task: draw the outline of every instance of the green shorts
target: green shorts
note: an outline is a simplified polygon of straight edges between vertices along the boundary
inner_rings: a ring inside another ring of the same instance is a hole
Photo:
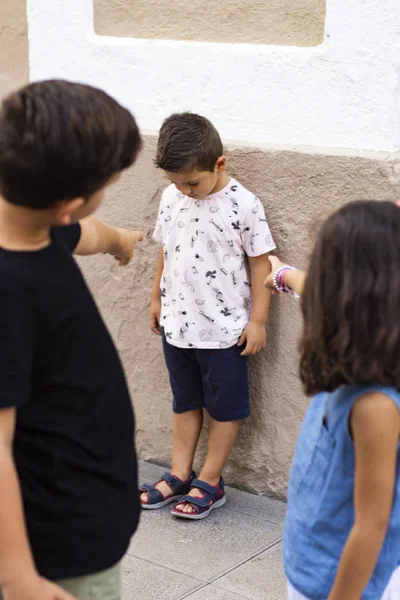
[[[111,568],[95,574],[68,579],[62,580],[55,582],[71,594],[80,600],[121,600],[121,566],[119,562],[118,564]],[[0,591],[0,600],[2,600],[2,596]]]

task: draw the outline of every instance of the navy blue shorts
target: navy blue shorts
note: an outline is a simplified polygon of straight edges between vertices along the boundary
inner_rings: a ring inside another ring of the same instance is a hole
[[[215,421],[225,422],[245,419],[250,416],[247,358],[239,355],[244,350],[236,345],[226,349],[189,349],[176,347],[168,343],[163,334],[163,344],[165,360],[169,374],[173,396],[173,411],[177,414],[204,407]]]

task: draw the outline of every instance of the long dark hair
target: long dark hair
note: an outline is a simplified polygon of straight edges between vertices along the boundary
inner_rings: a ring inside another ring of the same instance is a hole
[[[323,225],[317,239],[312,255],[302,299],[302,311],[304,319],[304,329],[300,347],[301,355],[300,374],[306,393],[313,394],[322,391],[331,391],[345,384],[372,384],[392,386],[400,389],[400,208],[390,202],[359,201],[347,204],[331,216]]]

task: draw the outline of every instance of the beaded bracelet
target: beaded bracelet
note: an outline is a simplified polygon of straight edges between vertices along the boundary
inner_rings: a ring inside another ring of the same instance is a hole
[[[287,265],[284,265],[275,272],[273,276],[273,284],[275,288],[279,293],[294,294],[293,290],[285,284],[285,275],[287,271],[295,271],[295,268]]]

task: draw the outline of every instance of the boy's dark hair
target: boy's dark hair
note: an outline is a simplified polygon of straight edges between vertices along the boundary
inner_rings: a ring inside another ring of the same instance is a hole
[[[210,121],[204,117],[192,113],[187,112],[172,115],[164,121],[159,133],[157,152],[155,163],[161,169],[174,173],[191,169],[213,172],[218,158],[223,155],[223,145],[219,133]]]
[[[141,146],[140,132],[130,112],[101,90],[85,85],[59,80],[32,83],[4,99],[0,113],[0,192],[9,203],[36,209],[48,209],[61,200],[81,197],[88,198],[104,186],[111,177],[132,164]]]
[[[400,388],[400,208],[389,202],[360,201],[346,205],[330,217],[322,227],[313,251],[302,299],[302,309],[304,320],[304,329],[301,345],[301,379],[308,394],[334,390],[342,385],[351,384],[361,385],[372,384]]]

